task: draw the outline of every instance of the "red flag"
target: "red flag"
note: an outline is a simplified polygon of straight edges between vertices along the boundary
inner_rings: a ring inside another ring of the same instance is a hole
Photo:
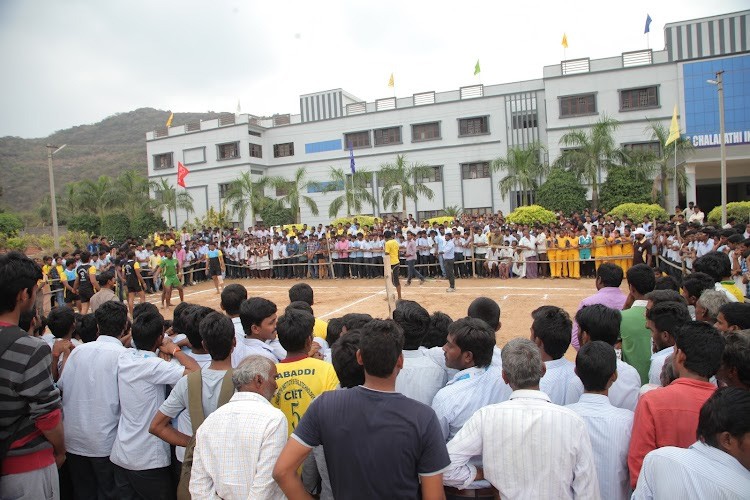
[[[177,183],[177,185],[186,188],[185,179],[185,177],[189,174],[189,170],[180,162],[178,162]]]

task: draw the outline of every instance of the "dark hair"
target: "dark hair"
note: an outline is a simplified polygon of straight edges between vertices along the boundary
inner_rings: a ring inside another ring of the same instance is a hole
[[[404,331],[394,320],[372,320],[361,328],[360,352],[365,372],[371,376],[383,378],[389,377],[393,372],[404,347]]]
[[[305,283],[298,283],[291,287],[288,292],[290,302],[301,301],[305,302],[309,305],[312,306],[314,302],[314,297],[313,290],[311,286]]]
[[[234,316],[239,315],[241,303],[248,298],[247,289],[242,285],[235,283],[226,285],[221,293],[221,308],[228,314]]]
[[[82,263],[87,263],[90,261],[91,257],[91,253],[87,251],[82,251],[80,255],[80,259]]]
[[[673,337],[677,329],[683,325],[691,321],[691,318],[687,306],[681,302],[659,302],[646,312],[646,319],[652,321],[658,332],[666,332]]]
[[[133,321],[139,316],[143,314],[160,314],[157,306],[152,303],[148,302],[144,302],[135,305],[133,309]]]
[[[75,314],[72,308],[63,305],[52,308],[47,317],[47,321],[48,327],[55,338],[63,338],[71,332],[75,322]]]
[[[438,311],[432,314],[430,318],[430,327],[422,342],[422,346],[429,348],[443,346],[447,340],[448,329],[453,322],[452,318],[447,314]]]
[[[383,236],[387,239],[393,237],[393,232],[389,230],[386,230],[383,234]]]
[[[620,311],[601,304],[593,304],[584,307],[576,313],[575,320],[579,327],[579,332],[586,332],[592,341],[601,341],[613,346],[617,343],[620,335],[620,327],[622,316]]]
[[[686,369],[703,377],[709,378],[716,374],[720,366],[725,344],[725,340],[718,330],[712,326],[702,322],[691,321],[676,329],[674,336],[676,347],[684,353],[686,358],[684,364]]]
[[[99,335],[104,335],[118,338],[122,335],[128,320],[128,310],[126,305],[120,302],[114,301],[106,301],[98,307],[93,315],[95,317]]]
[[[37,310],[35,305],[27,311],[22,311],[19,317],[18,327],[27,332],[31,327],[32,322],[37,318]]]
[[[251,332],[252,325],[259,326],[266,319],[276,314],[277,310],[276,304],[269,300],[261,297],[251,297],[240,304],[240,318],[243,329],[248,336]]]
[[[463,352],[471,352],[473,357],[474,362],[477,367],[486,367],[492,362],[493,350],[496,344],[495,337],[495,333],[485,321],[476,318],[466,317],[453,322],[448,329],[448,335],[452,336],[454,344]]]
[[[311,315],[314,315],[312,307],[306,302],[302,301],[292,301],[285,309],[285,311],[289,311],[291,309],[302,311],[306,312]]]
[[[311,313],[291,308],[287,308],[284,315],[278,318],[277,331],[279,341],[284,349],[288,352],[299,352],[305,349],[307,341],[312,339],[315,320]]]
[[[740,382],[746,386],[750,386],[750,331],[734,331],[724,334],[726,343],[722,358],[722,366],[727,369],[735,368],[737,372],[737,376]]]
[[[680,287],[678,283],[673,276],[663,276],[656,279],[655,284],[654,291],[659,291],[663,290],[674,291],[679,293]]]
[[[344,315],[341,319],[348,332],[355,329],[359,329],[367,323],[373,319],[372,316],[366,313],[351,313]]]
[[[343,325],[343,319],[339,317],[328,320],[326,335],[326,340],[331,347],[340,337]]]
[[[179,333],[185,334],[192,347],[198,349],[202,349],[202,337],[200,327],[202,320],[215,311],[209,307],[198,305],[192,305],[191,307],[186,309],[181,316],[181,322],[183,326],[183,330]],[[174,322],[173,324],[173,332],[174,330]]]
[[[554,360],[561,358],[565,353],[571,343],[572,327],[572,322],[567,312],[557,306],[540,306],[532,312],[534,336],[542,341],[544,345],[544,351]]]
[[[115,278],[115,273],[111,270],[107,270],[99,275],[97,278],[97,281],[100,286],[104,286],[105,285],[111,280]]]
[[[98,328],[97,319],[95,318],[95,314],[86,314],[77,319],[76,324],[76,333],[84,343],[92,342],[96,340],[98,335]],[[98,312],[101,308],[101,306],[97,310]],[[127,307],[126,309],[126,316],[127,314]]]
[[[596,276],[602,283],[603,287],[614,287],[619,288],[623,279],[623,271],[621,267],[611,263],[606,262],[601,264],[599,268],[596,272]]]
[[[357,362],[356,354],[359,349],[362,336],[360,330],[354,330],[336,341],[331,348],[332,363],[342,388],[349,388],[358,386],[364,384],[365,378],[363,366]]]
[[[720,306],[719,313],[723,315],[726,321],[729,326],[737,326],[740,330],[749,329],[750,327],[750,304],[737,302],[730,302]]]
[[[0,313],[14,311],[17,305],[17,299],[19,292],[26,289],[30,297],[39,280],[43,278],[41,268],[33,261],[20,252],[10,252],[0,256]]]
[[[722,252],[712,251],[697,259],[693,264],[693,270],[696,272],[701,272],[710,276],[716,282],[720,282],[723,278],[731,275],[731,262],[728,256]]]
[[[703,291],[711,289],[714,289],[715,282],[712,277],[707,274],[700,272],[694,272],[686,277],[683,281],[682,286],[690,297],[700,298]]]
[[[221,361],[226,359],[231,355],[235,335],[233,323],[229,317],[211,309],[205,308],[209,310],[208,314],[201,319],[197,329],[198,329],[202,341],[210,355],[212,360]]]
[[[655,278],[653,269],[644,264],[637,264],[629,269],[626,274],[628,284],[634,288],[639,294],[644,295],[649,292],[653,291],[655,284]]]
[[[393,320],[404,330],[404,349],[409,350],[414,350],[419,348],[430,326],[430,316],[427,310],[416,302],[408,300],[399,300],[393,313]]]
[[[142,314],[136,316],[131,326],[132,340],[137,348],[143,350],[151,350],[161,338],[163,334],[163,316],[158,312],[147,311]]]
[[[499,304],[491,298],[485,297],[478,297],[472,301],[467,312],[467,316],[485,321],[494,331],[497,331],[500,325],[501,310]]]
[[[750,432],[750,391],[732,387],[726,387],[716,390],[706,401],[700,411],[696,435],[698,439],[715,448],[719,448],[719,444],[716,436],[724,431],[737,438],[740,438]]]
[[[645,295],[646,299],[652,302],[652,307],[658,304],[671,302],[674,303],[679,303],[687,306],[687,301],[679,292],[672,290],[657,290],[655,289]]]
[[[185,324],[185,319],[187,315],[190,310],[194,305],[187,302],[180,302],[175,308],[173,312],[172,331],[176,334],[185,334],[187,327]]]
[[[576,373],[583,384],[585,391],[604,391],[609,380],[615,372],[617,367],[617,357],[615,351],[611,345],[602,341],[592,341],[581,347],[576,357]]]

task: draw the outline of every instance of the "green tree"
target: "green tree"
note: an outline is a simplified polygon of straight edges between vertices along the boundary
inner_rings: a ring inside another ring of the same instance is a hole
[[[90,179],[86,179],[80,182],[78,186],[78,196],[80,208],[96,213],[100,218],[104,216],[106,212],[117,204],[117,193],[112,180],[109,176],[102,175],[95,181]]]
[[[403,220],[407,219],[407,209],[406,204],[407,200],[417,201],[421,195],[431,201],[435,193],[421,179],[432,175],[432,168],[424,164],[418,163],[407,163],[405,155],[397,155],[395,162],[382,165],[379,174],[383,184],[382,196],[384,209],[396,210],[400,206]]]
[[[291,223],[294,221],[294,214],[290,208],[285,207],[282,200],[272,199],[260,209],[260,215],[265,225],[270,226],[283,225]]]
[[[130,235],[130,221],[128,216],[121,212],[113,212],[102,217],[101,222],[101,234],[115,243],[122,244]]]
[[[587,207],[586,190],[578,181],[574,174],[558,167],[552,169],[544,182],[537,191],[536,202],[545,208],[554,211],[560,210],[567,214],[582,210]]]
[[[329,206],[329,217],[336,218],[343,207],[346,206],[346,215],[349,216],[353,213],[361,213],[364,204],[374,207],[376,200],[368,186],[372,181],[372,173],[365,170],[355,170],[354,174],[349,175],[345,173],[343,169],[331,167],[330,172],[331,184],[323,191],[330,192],[336,187],[344,187],[344,193],[332,200]]]
[[[546,173],[547,168],[540,160],[540,154],[543,148],[540,144],[535,143],[526,148],[513,147],[508,150],[505,158],[498,158],[492,162],[491,168],[494,172],[503,171],[507,174],[497,183],[503,200],[513,188],[518,188],[521,192],[521,202],[522,206],[528,205],[528,199],[527,192],[536,190],[540,178]]]
[[[158,211],[167,211],[169,227],[172,227],[172,212],[175,216],[175,224],[177,221],[177,209],[186,210],[189,214],[194,212],[192,196],[186,191],[179,191],[174,187],[163,177],[158,183],[152,183],[150,188],[154,191],[155,197],[155,206]]]
[[[101,219],[96,215],[92,213],[81,213],[81,214],[71,217],[66,228],[70,231],[83,231],[90,235],[99,234],[101,227]]]
[[[462,213],[463,212],[462,208],[456,205],[451,205],[453,206],[448,206],[443,209],[443,214],[446,216],[455,217],[459,217]]]
[[[121,173],[114,181],[114,189],[119,205],[129,214],[137,214],[144,211],[149,211],[153,204],[153,200],[149,198],[149,182],[147,178],[143,176],[135,169],[130,169]]]
[[[689,183],[685,170],[685,160],[693,151],[693,145],[689,138],[681,137],[667,146],[665,145],[669,135],[669,129],[659,122],[651,122],[646,130],[651,132],[651,139],[659,142],[659,153],[650,157],[650,162],[655,179],[659,185],[659,201],[662,207],[668,210],[667,203],[667,197],[675,177],[675,153],[678,159],[683,161],[677,166],[677,191],[685,192]]]
[[[561,145],[572,148],[563,152],[558,159],[559,164],[567,165],[577,178],[590,185],[592,190],[592,208],[599,209],[599,180],[603,172],[607,171],[621,155],[614,138],[614,132],[619,125],[618,121],[604,115],[601,119],[594,124],[588,133],[581,130],[575,130],[564,134],[560,140]]]
[[[69,218],[76,217],[81,209],[81,202],[79,194],[79,183],[75,182],[71,182],[65,184],[62,196],[61,197],[59,205]]]
[[[607,179],[602,183],[600,197],[600,205],[603,210],[608,211],[619,205],[626,203],[633,203],[646,204],[651,203],[651,198],[652,182],[646,178],[635,169],[625,166],[613,166],[608,169]]]
[[[321,183],[306,179],[307,172],[305,167],[300,167],[296,171],[292,180],[289,180],[282,177],[271,177],[268,182],[279,191],[284,193],[281,199],[282,203],[292,210],[296,223],[301,223],[301,205],[303,204],[307,206],[313,215],[317,216],[319,212],[317,204],[314,199],[301,193],[311,190],[320,192],[322,189]]]
[[[269,179],[265,177],[257,180],[252,180],[252,175],[250,171],[246,171],[241,173],[239,177],[232,181],[224,200],[225,206],[229,207],[230,211],[237,215],[243,230],[246,217],[250,215],[252,226],[255,217],[269,200],[265,195],[265,187],[269,184]]]
[[[9,236],[16,236],[21,229],[23,229],[24,225],[20,217],[12,213],[2,213],[0,216],[0,235]]]

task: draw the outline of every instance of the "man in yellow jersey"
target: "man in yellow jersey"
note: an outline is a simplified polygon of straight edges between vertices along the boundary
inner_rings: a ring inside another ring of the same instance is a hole
[[[556,242],[558,249],[558,277],[568,277],[568,252],[570,245],[570,241],[567,236],[567,231],[562,228],[556,237]]]
[[[566,253],[566,260],[568,260],[568,277],[575,279],[580,279],[580,257],[578,249],[579,243],[578,238],[573,230],[568,230],[566,233],[566,238],[568,242],[568,249]]]
[[[547,238],[547,256],[550,262],[549,261],[551,279],[555,279],[560,277],[561,265],[559,261],[560,259],[560,252],[557,246],[557,235],[554,229]]]
[[[399,254],[399,249],[400,247],[398,243],[393,237],[393,231],[388,230],[383,233],[386,240],[384,247],[384,250],[392,271],[392,282],[397,292],[397,298],[401,300],[401,288],[399,276],[400,265]]]

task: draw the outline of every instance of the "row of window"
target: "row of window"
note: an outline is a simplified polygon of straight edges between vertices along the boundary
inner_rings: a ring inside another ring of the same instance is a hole
[[[344,133],[344,147],[354,149],[374,146],[382,146],[402,143],[402,137],[401,126],[373,129],[371,137],[370,130]],[[459,119],[459,137],[489,134],[489,115]],[[412,135],[412,142],[420,142],[441,139],[440,121],[432,122],[411,125]]]
[[[645,87],[619,90],[619,111],[623,112],[641,110],[659,107],[658,85]],[[559,97],[560,111],[560,118],[590,115],[597,113],[596,92],[576,95]]]

